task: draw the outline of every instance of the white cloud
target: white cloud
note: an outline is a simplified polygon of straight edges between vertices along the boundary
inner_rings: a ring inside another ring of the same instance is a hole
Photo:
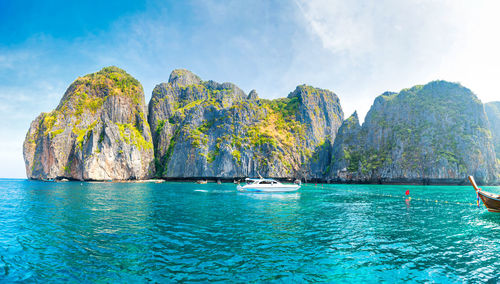
[[[370,50],[373,42],[372,35],[373,35],[372,28],[370,24],[372,14],[364,10],[354,9],[353,2],[347,1],[339,1],[320,0],[316,1],[296,1],[298,6],[310,27],[310,30],[318,36],[321,40],[323,47],[336,53],[340,53],[344,52],[349,54],[356,53],[362,53]]]
[[[500,26],[500,19],[497,14],[500,9],[500,2],[496,1],[475,1],[473,5],[465,5],[471,3],[463,2],[455,7],[456,18],[453,19],[457,27],[461,27],[458,31],[460,35],[448,52],[444,57],[442,64],[437,72],[443,76],[450,77],[466,86],[470,88],[485,102],[496,100],[500,100],[500,94],[497,83],[500,72],[500,38],[498,35],[498,29]]]
[[[303,16],[303,23],[310,35],[317,38],[326,52],[319,53],[323,61],[313,58],[314,66],[325,73],[331,75],[331,79],[321,79],[318,83],[337,89],[347,115],[357,108],[363,117],[376,96],[386,90],[396,91],[417,84],[423,84],[436,79],[458,81],[470,88],[484,101],[500,100],[500,96],[496,90],[496,80],[500,63],[498,52],[500,47],[498,33],[500,19],[497,15],[500,3],[495,1],[425,1],[419,0],[407,1],[385,0],[376,2],[357,0],[351,1],[297,0],[296,3]],[[329,63],[336,65],[330,69],[323,67]],[[298,53],[297,58],[304,56]]]

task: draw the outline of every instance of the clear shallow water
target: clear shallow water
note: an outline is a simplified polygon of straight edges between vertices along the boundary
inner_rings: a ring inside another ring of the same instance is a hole
[[[251,194],[237,193],[233,184],[211,184],[201,185],[186,183],[143,184],[49,183],[21,180],[0,180],[0,281],[144,282],[195,281],[299,281],[358,282],[374,281],[451,282],[498,280],[500,272],[500,214],[489,213],[470,204],[476,200],[472,187],[434,186],[329,185],[322,186],[306,185],[296,194]],[[408,188],[413,200],[407,205],[403,196]],[[433,199],[432,203],[416,199]],[[459,204],[437,202],[433,200],[454,202]],[[498,187],[489,190],[500,192]]]

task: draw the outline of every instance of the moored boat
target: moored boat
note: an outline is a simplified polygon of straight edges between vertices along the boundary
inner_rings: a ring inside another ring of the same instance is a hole
[[[495,194],[488,192],[485,191],[478,187],[475,181],[473,176],[468,176],[469,180],[474,188],[477,194],[489,212],[500,212],[500,195]]]
[[[246,184],[242,186],[240,185],[237,186],[238,191],[249,192],[289,192],[296,191],[302,186],[299,184],[283,184],[273,179],[268,179],[262,178],[256,179],[246,178]]]

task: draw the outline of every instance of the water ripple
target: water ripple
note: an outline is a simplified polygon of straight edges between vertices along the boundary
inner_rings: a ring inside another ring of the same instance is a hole
[[[182,183],[144,184],[48,183],[18,180],[1,180],[0,188],[0,282],[169,282],[173,281],[268,282],[468,282],[498,281],[499,261],[500,214],[489,213],[468,204],[474,201],[474,192],[468,187],[439,187],[358,185],[304,186],[298,194],[244,194],[236,192],[233,184],[211,184],[201,185]],[[406,189],[411,189],[413,200],[407,203],[403,197]]]

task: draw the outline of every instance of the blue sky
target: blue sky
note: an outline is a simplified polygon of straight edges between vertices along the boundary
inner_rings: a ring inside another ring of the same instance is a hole
[[[398,1],[345,1],[323,0],[257,1],[128,1],[16,1],[2,0],[0,4],[0,128],[0,177],[26,177],[22,153],[22,142],[32,120],[41,112],[48,112],[56,107],[65,90],[74,79],[110,65],[120,66],[142,82],[147,102],[156,83],[166,82],[171,71],[176,68],[188,68],[206,80],[233,82],[247,92],[255,88],[261,97],[270,98],[284,97],[298,85],[304,83],[334,91],[339,96],[346,116],[357,110],[363,118],[376,96],[387,90],[393,91],[438,79],[459,82],[473,90],[483,102],[500,100],[496,84],[500,66],[498,30],[500,22],[496,14],[500,7],[495,1],[430,1],[420,0]]]

